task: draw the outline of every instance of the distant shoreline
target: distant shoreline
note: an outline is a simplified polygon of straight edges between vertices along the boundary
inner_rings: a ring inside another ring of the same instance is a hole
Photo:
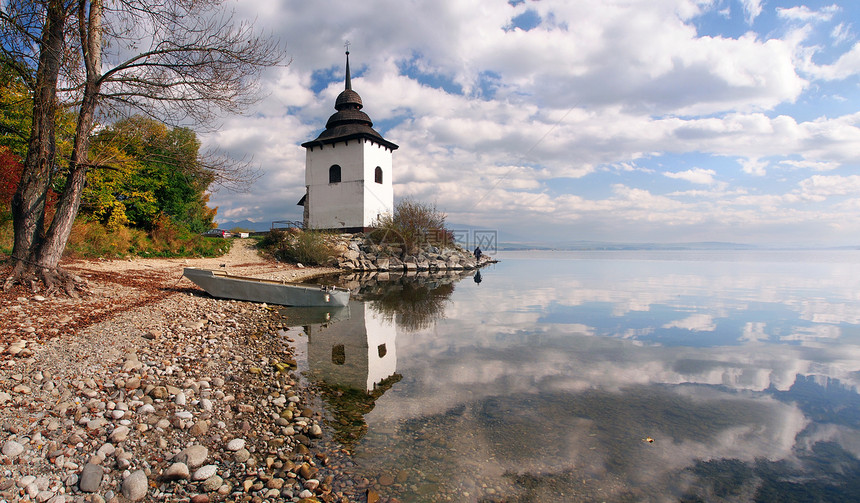
[[[496,251],[860,251],[860,245],[824,246],[754,245],[731,243],[699,243],[665,244],[645,243],[641,244],[613,243],[589,243],[557,245],[504,243],[496,247]]]

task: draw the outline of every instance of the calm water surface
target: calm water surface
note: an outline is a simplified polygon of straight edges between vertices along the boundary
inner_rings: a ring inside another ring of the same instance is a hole
[[[358,300],[323,324],[307,325],[307,376],[322,386],[337,437],[353,452],[358,476],[367,477],[383,496],[416,501],[859,501],[860,485],[860,251],[844,252],[547,252],[499,254],[500,263],[480,271],[480,284],[471,275],[416,284],[402,280],[363,284]]]

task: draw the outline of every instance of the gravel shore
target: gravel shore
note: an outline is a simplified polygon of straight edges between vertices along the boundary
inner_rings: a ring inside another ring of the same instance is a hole
[[[157,259],[70,261],[62,265],[86,281],[88,292],[78,300],[61,296],[46,298],[20,288],[0,295],[0,501],[68,502],[137,501],[379,501],[376,493],[342,475],[351,463],[342,450],[328,441],[317,399],[297,375],[293,341],[302,335],[273,309],[259,304],[211,299],[181,276],[183,266],[224,268],[236,274],[294,280],[331,271],[290,267],[260,258],[246,240],[236,240],[229,254],[216,259]]]

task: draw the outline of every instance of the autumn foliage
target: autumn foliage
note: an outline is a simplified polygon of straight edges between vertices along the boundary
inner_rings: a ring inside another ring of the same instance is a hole
[[[11,201],[20,180],[23,169],[20,158],[12,153],[7,147],[0,146],[0,207],[3,213],[8,213],[11,203]]]
[[[110,230],[127,226],[152,232],[165,227],[165,219],[170,221],[171,226],[184,228],[193,233],[201,233],[211,228],[216,211],[207,207],[208,199],[207,188],[213,180],[213,174],[199,163],[199,141],[194,132],[186,128],[170,128],[161,123],[139,115],[117,122],[102,131],[92,139],[91,156],[93,164],[82,199],[81,214],[89,219],[100,222]]]

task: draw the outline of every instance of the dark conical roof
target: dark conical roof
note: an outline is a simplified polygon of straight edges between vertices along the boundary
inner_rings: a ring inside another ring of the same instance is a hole
[[[335,107],[338,111],[347,106],[353,106],[357,105],[358,108],[362,108],[363,106],[361,99],[358,93],[350,89],[346,89],[338,95],[336,100]]]
[[[349,65],[349,51],[346,51],[346,64],[345,89],[338,96],[335,103],[336,113],[330,116],[326,124],[326,128],[315,140],[301,144],[306,148],[357,138],[367,138],[393,150],[398,148],[397,145],[384,139],[381,135],[372,128],[373,124],[369,116],[360,110],[363,106],[360,95],[352,89]]]

